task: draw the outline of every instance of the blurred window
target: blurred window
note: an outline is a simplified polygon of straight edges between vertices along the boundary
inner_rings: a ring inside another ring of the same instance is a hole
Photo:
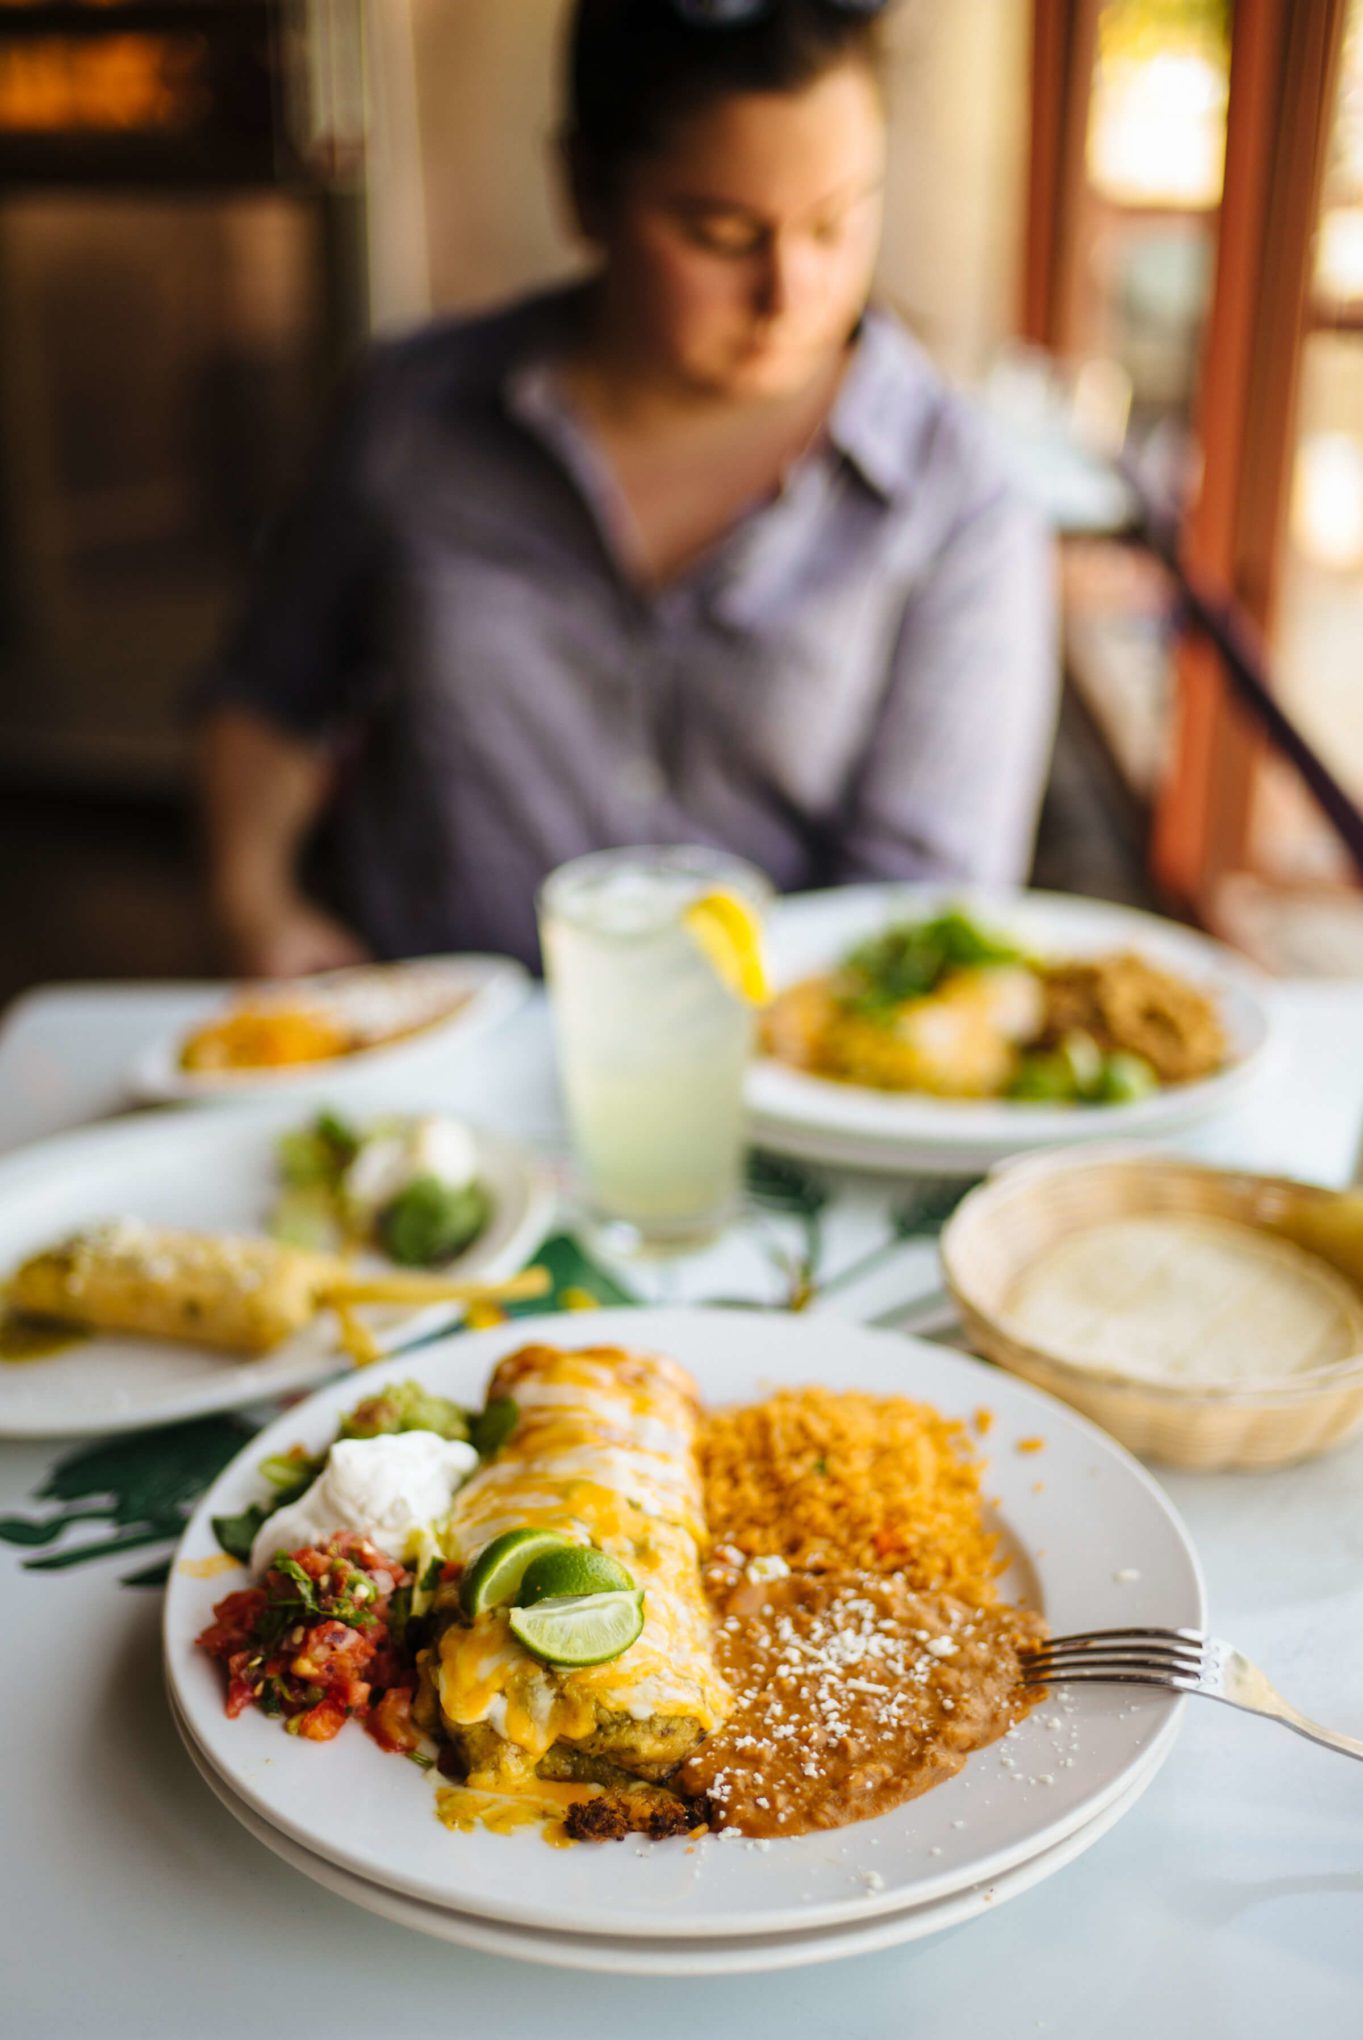
[[[1363,802],[1363,0],[1349,2],[1312,257],[1312,287],[1306,320],[1274,649],[1280,691],[1293,716],[1355,797]],[[1310,807],[1281,786],[1270,770],[1258,792],[1251,860],[1272,876],[1292,878],[1345,869],[1338,846]]]
[[[1225,150],[1230,41],[1228,0],[1101,0],[1097,13],[1094,61],[1085,132],[1084,183],[1070,351],[1119,361],[1131,380],[1134,427],[1141,436],[1169,421],[1186,431],[1195,400],[1202,331],[1210,296]]]

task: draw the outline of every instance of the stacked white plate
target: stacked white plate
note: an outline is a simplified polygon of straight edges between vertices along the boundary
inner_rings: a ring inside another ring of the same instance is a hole
[[[535,1833],[450,1832],[435,1817],[439,1779],[386,1756],[354,1727],[326,1746],[303,1743],[257,1712],[227,1721],[219,1669],[193,1646],[217,1599],[243,1580],[213,1567],[212,1515],[237,1512],[262,1495],[257,1461],[295,1443],[322,1450],[356,1391],[345,1382],[328,1387],[270,1427],[220,1477],[189,1525],[174,1567],[165,1610],[165,1665],[176,1725],[205,1781],[239,1821],[286,1862],[355,1903],[448,1941],[552,1964],[620,1972],[693,1975],[786,1967],[870,1951],[938,1931],[991,1909],[1081,1856],[1137,1800],[1170,1751],[1183,1703],[1172,1695],[1086,1687],[1054,1695],[1005,1740],[975,1754],[957,1778],[871,1823],[764,1845],[735,1836],[548,1849]],[[914,1396],[963,1421],[988,1408],[989,1488],[1011,1564],[1003,1590],[1043,1612],[1053,1631],[1123,1624],[1204,1625],[1202,1582],[1185,1532],[1150,1476],[1099,1430],[1025,1385],[952,1352],[824,1319],[725,1311],[629,1310],[536,1319],[533,1337],[568,1346],[605,1342],[670,1353],[693,1371],[707,1400],[755,1398],[779,1384],[813,1383]],[[527,1326],[508,1325],[425,1349],[367,1374],[366,1385],[409,1374],[439,1393],[478,1403],[495,1360],[526,1338]]]
[[[823,1079],[764,1058],[751,1069],[746,1092],[753,1137],[767,1147],[819,1161],[873,1171],[923,1170],[978,1175],[1009,1154],[1091,1138],[1122,1139],[1170,1134],[1226,1110],[1263,1066],[1270,1048],[1271,1016],[1266,983],[1242,958],[1207,938],[1153,916],[1104,902],[1052,894],[918,886],[867,885],[791,897],[775,904],[767,918],[770,974],[778,989],[834,968],[854,945],[898,922],[924,919],[950,906],[962,906],[986,928],[1010,938],[1028,953],[1061,961],[1131,951],[1209,993],[1222,1015],[1229,1041],[1228,1063],[1214,1076],[1123,1105],[1063,1106],[894,1093]]]

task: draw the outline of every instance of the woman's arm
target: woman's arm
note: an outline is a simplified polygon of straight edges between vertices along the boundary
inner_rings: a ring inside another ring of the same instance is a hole
[[[1050,532],[1035,511],[1010,488],[999,486],[963,519],[928,569],[906,608],[884,697],[839,825],[834,850],[837,879],[931,879],[1015,883],[1025,878],[1049,766],[1059,695],[1054,545]]]
[[[197,680],[192,701],[198,733],[197,780],[207,851],[210,907],[232,966],[249,975],[289,976],[354,963],[367,955],[361,940],[304,897],[296,875],[299,855],[330,794],[332,744],[337,732],[363,717],[375,687],[378,666],[373,637],[377,597],[372,449],[382,437],[382,406],[389,354],[371,353],[340,408],[307,483],[262,545],[243,612],[216,662]]]
[[[296,880],[299,851],[328,798],[331,772],[325,748],[288,733],[249,709],[226,705],[205,717],[199,731],[198,780],[207,851],[210,905],[232,969],[249,976],[288,977],[360,962],[368,955],[359,938],[305,898]]]

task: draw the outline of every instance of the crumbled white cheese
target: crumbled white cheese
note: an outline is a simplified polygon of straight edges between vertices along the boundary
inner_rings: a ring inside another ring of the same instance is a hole
[[[746,1566],[746,1578],[754,1584],[788,1576],[792,1570],[785,1558],[778,1554],[754,1557]]]

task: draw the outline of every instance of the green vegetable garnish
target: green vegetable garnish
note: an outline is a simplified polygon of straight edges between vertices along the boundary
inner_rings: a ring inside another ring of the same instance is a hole
[[[407,1628],[412,1618],[413,1590],[411,1583],[394,1590],[389,1599],[388,1618],[389,1635],[400,1648],[405,1640]]]
[[[468,1434],[469,1441],[482,1458],[491,1458],[511,1436],[517,1423],[519,1413],[514,1398],[498,1397],[488,1402],[483,1411],[473,1416],[469,1421]]]
[[[927,921],[894,925],[852,951],[842,969],[847,986],[843,1003],[864,1017],[886,1019],[904,1002],[931,994],[953,970],[1022,962],[1022,952],[1013,944],[982,929],[959,909],[951,909]]]
[[[261,1462],[259,1471],[277,1491],[268,1503],[251,1505],[236,1516],[212,1517],[212,1529],[222,1549],[245,1565],[249,1563],[255,1538],[261,1527],[279,1508],[299,1498],[319,1475],[325,1463],[325,1454],[317,1458],[310,1457],[300,1446],[288,1453],[272,1456]]]
[[[1104,1066],[1103,1054],[1094,1038],[1086,1030],[1076,1029],[1065,1035],[1057,1051],[1070,1070],[1076,1096],[1090,1100],[1096,1095],[1103,1076]]]
[[[343,1168],[356,1158],[362,1141],[355,1129],[333,1112],[325,1110],[319,1114],[315,1124],[316,1136],[331,1147]]]
[[[1034,1051],[1023,1055],[1019,1060],[1017,1071],[1005,1095],[1011,1100],[1021,1102],[1074,1104],[1079,1098],[1072,1066],[1066,1057],[1057,1051]]]
[[[280,1491],[275,1506],[297,1499],[320,1473],[325,1463],[326,1454],[315,1457],[309,1455],[299,1446],[286,1453],[271,1456],[260,1462],[259,1471],[271,1485]]]
[[[338,1187],[342,1176],[359,1151],[360,1139],[356,1131],[331,1112],[322,1112],[310,1127],[284,1134],[277,1145],[281,1175],[286,1185],[293,1189],[321,1187],[332,1192]]]
[[[216,1516],[211,1519],[213,1532],[221,1548],[244,1565],[249,1564],[255,1537],[261,1526],[274,1511],[274,1504],[268,1507],[258,1504],[253,1504],[236,1516]]]
[[[1153,1066],[1144,1058],[1131,1052],[1115,1051],[1104,1058],[1100,1079],[1094,1094],[1097,1101],[1105,1103],[1120,1103],[1131,1102],[1150,1095],[1159,1089],[1159,1081]]]
[[[376,1228],[379,1243],[393,1260],[402,1266],[431,1266],[449,1260],[469,1245],[486,1224],[490,1208],[486,1192],[476,1182],[456,1189],[432,1174],[414,1178],[379,1216]]]

